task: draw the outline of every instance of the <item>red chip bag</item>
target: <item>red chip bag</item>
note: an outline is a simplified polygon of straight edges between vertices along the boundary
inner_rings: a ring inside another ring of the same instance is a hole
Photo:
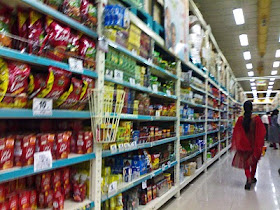
[[[67,15],[72,18],[76,19],[76,20],[80,21],[81,16],[80,11],[81,1],[79,0],[64,0],[63,5],[63,13]]]
[[[93,4],[89,3],[89,0],[81,0],[81,20],[83,24],[91,28],[97,24],[97,9]]]
[[[68,158],[69,151],[68,149],[71,136],[69,132],[64,132],[62,133],[58,133],[56,139],[56,158],[59,159],[63,159]]]
[[[64,196],[62,192],[63,191],[56,191],[54,194],[53,206],[53,210],[63,210],[64,208]]]
[[[29,35],[28,33],[29,47],[29,52],[33,54],[35,54],[39,53],[39,51],[43,42],[44,38],[44,20],[43,15],[35,11],[31,10],[29,13],[29,25],[28,29]]]
[[[17,15],[18,21],[18,36],[19,36],[27,40],[28,39],[28,35],[29,29],[28,31],[29,17],[29,13],[28,11],[24,11],[21,7],[20,9],[19,7]],[[23,51],[27,50],[28,44],[27,42],[21,41],[19,43],[19,50]]]
[[[73,106],[79,102],[79,100],[82,90],[83,84],[82,86],[82,81],[77,79],[73,77],[71,81],[71,84],[69,90],[61,95],[61,96],[57,101],[55,105],[55,106],[60,108],[63,109],[69,109],[73,107]]]
[[[19,194],[19,209],[29,209],[30,207],[30,191],[26,191],[28,190],[24,191],[21,191]]]
[[[70,39],[71,32],[69,27],[64,27],[59,24],[51,19],[48,19],[47,24],[47,35],[45,39],[46,43],[44,47],[44,48],[46,52],[46,56],[50,58],[58,61],[62,61],[65,57],[65,52]]]
[[[9,205],[9,201],[7,201],[0,204],[0,210],[10,210]]]
[[[66,50],[67,51],[66,58],[73,57],[77,57],[79,53],[79,44],[80,40],[79,42],[81,36],[80,34],[72,33],[71,32],[68,44]]]
[[[84,36],[82,36],[81,40],[80,38],[79,50],[79,54],[84,60],[84,66],[85,68],[94,69],[95,67],[95,63],[96,47],[95,42],[88,38]]]
[[[54,172],[53,170],[52,181],[52,187],[54,190],[55,191],[60,190],[61,188],[61,171],[59,170],[55,170]]]
[[[9,201],[9,209],[12,210],[16,210],[18,209],[19,201],[18,195],[15,193],[14,193],[10,195],[8,199]]]
[[[49,67],[49,73],[47,81],[45,88],[40,91],[40,93],[36,96],[39,98],[51,98],[55,100],[57,100],[66,90],[66,89],[69,85],[71,74],[71,72],[66,71],[62,69],[54,67],[50,66],[52,67]]]
[[[37,194],[36,190],[31,190],[30,193],[30,206],[32,210],[36,210],[37,208]]]
[[[10,137],[4,138],[0,138],[0,169],[5,169],[13,167],[14,149],[14,139],[11,135]]]

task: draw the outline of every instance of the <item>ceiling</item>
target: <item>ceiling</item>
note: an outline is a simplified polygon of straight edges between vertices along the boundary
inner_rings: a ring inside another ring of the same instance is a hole
[[[275,51],[279,48],[280,44],[278,41],[280,33],[280,23],[279,19],[280,15],[280,0],[271,0],[270,21],[269,21],[266,53],[263,58],[259,57],[257,43],[258,37],[257,32],[258,0],[193,0],[201,12],[207,23],[211,26],[213,34],[219,46],[229,63],[236,77],[248,77],[248,71],[246,68],[246,63],[253,63],[253,69],[255,76],[270,76],[273,62],[275,61]],[[236,26],[232,10],[237,8],[242,8],[243,10],[245,20],[245,24]],[[239,37],[240,34],[248,34],[249,46],[242,47],[240,44]],[[252,58],[249,62],[244,61],[243,52],[250,50]],[[249,91],[251,90],[249,81],[244,81],[240,83],[245,91]],[[264,70],[263,75],[260,75],[257,70],[260,62],[263,62]],[[280,81],[274,83],[273,90],[280,89]],[[278,76],[280,71],[278,67],[273,69],[278,70]],[[263,90],[267,90],[266,86]]]

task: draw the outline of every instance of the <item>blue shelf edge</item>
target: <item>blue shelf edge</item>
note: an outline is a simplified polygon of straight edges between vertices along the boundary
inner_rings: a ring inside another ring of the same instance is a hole
[[[198,151],[192,154],[181,159],[180,160],[181,163],[193,158],[197,156],[205,151],[205,149],[200,150],[202,151]]]
[[[211,134],[216,133],[220,131],[219,129],[212,131],[208,131],[207,134]]]
[[[180,117],[180,121],[183,122],[197,123],[202,123],[206,121],[207,120],[192,120],[181,118]]]
[[[156,121],[174,121],[178,119],[175,117],[161,116],[157,116],[141,115],[125,114],[121,114],[121,119],[126,120],[139,120]]]
[[[176,137],[172,137],[168,138],[152,142],[142,143],[144,144],[138,144],[137,147],[127,150],[115,152],[116,153],[111,153],[111,151],[110,150],[106,150],[102,152],[102,157],[107,157],[111,156],[125,153],[133,151],[140,149],[149,148],[160,145],[174,141],[178,138]]]
[[[219,143],[219,141],[216,142],[208,147],[207,149],[210,149],[218,145]]]
[[[80,74],[94,78],[97,78],[98,76],[96,72],[92,70],[86,69],[84,69],[82,73],[71,71],[68,64],[50,59],[34,55],[26,53],[22,53],[19,51],[12,49],[11,49],[4,47],[0,47],[0,56],[10,59],[14,60],[18,60],[20,61],[38,65],[43,66],[52,66],[64,69],[73,73]]]
[[[170,163],[170,167],[167,166],[169,165],[165,165],[165,168],[161,167],[158,169],[149,173],[144,175],[141,177],[130,183],[125,183],[127,186],[122,187],[121,189],[117,190],[117,192],[109,196],[107,195],[103,195],[102,198],[102,202],[104,202],[109,199],[119,194],[120,193],[124,192],[140,184],[144,181],[151,179],[156,176],[157,176],[170,168],[174,167],[177,163],[177,161],[174,161]]]
[[[59,21],[89,36],[93,38],[97,38],[98,36],[96,32],[89,28],[83,25],[77,21],[61,13],[47,5],[35,0],[21,0],[21,2],[23,2],[33,8],[45,14],[50,16]]]
[[[34,172],[34,166],[19,167],[15,167],[13,168],[0,171],[0,183],[11,180],[23,177],[32,175],[59,168],[72,165],[83,162],[88,161],[95,158],[95,154],[93,153],[89,153],[91,154],[84,154],[80,155],[76,154],[69,154],[74,156],[72,158],[71,156],[66,159],[54,160],[52,166],[52,168],[42,171]]]
[[[202,133],[201,133],[189,135],[180,136],[180,140],[191,139],[189,138],[194,138],[206,135],[206,133],[204,132]]]
[[[197,104],[184,100],[179,101],[182,103],[183,103],[193,106],[193,107],[206,108],[206,105]]]
[[[203,90],[191,84],[190,87],[195,90],[204,94],[206,94],[206,91]]]

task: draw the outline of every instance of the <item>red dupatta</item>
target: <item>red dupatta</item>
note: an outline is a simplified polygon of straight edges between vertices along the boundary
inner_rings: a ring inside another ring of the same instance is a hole
[[[256,116],[252,117],[252,122],[251,123],[255,124],[255,129],[250,129],[255,131],[253,135],[248,134],[246,135],[245,131],[242,124],[243,120],[243,116],[240,116],[238,119],[234,128],[232,140],[232,150],[253,152],[253,156],[257,159],[259,159],[261,155],[263,144],[264,146],[264,138],[266,133],[266,129],[259,116]],[[250,139],[253,138],[255,139]]]

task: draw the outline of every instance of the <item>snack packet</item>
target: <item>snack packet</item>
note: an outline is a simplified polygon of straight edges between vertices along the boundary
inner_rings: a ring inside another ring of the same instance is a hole
[[[63,3],[63,0],[45,0],[45,3],[54,9],[57,10],[60,8]]]
[[[63,13],[72,18],[76,20],[80,21],[81,16],[80,11],[81,4],[81,0],[64,0],[63,5]]]
[[[89,0],[81,0],[81,20],[83,24],[91,28],[93,28],[97,23],[97,9],[93,4],[89,3]]]
[[[12,10],[4,5],[0,3],[0,45],[3,46],[8,47],[12,47],[12,39],[5,34],[10,33],[11,15]]]
[[[18,36],[23,38],[27,40],[28,38],[29,32],[28,28],[29,20],[29,15],[28,11],[26,11],[21,8],[18,9],[17,17],[18,21],[17,20],[18,26]],[[18,49],[21,51],[26,51],[28,47],[28,43],[27,42],[19,41],[19,44]]]
[[[95,63],[96,47],[95,42],[84,36],[82,36],[81,40],[80,38],[79,50],[79,54],[84,60],[84,66],[85,68],[94,69],[95,67]]]

